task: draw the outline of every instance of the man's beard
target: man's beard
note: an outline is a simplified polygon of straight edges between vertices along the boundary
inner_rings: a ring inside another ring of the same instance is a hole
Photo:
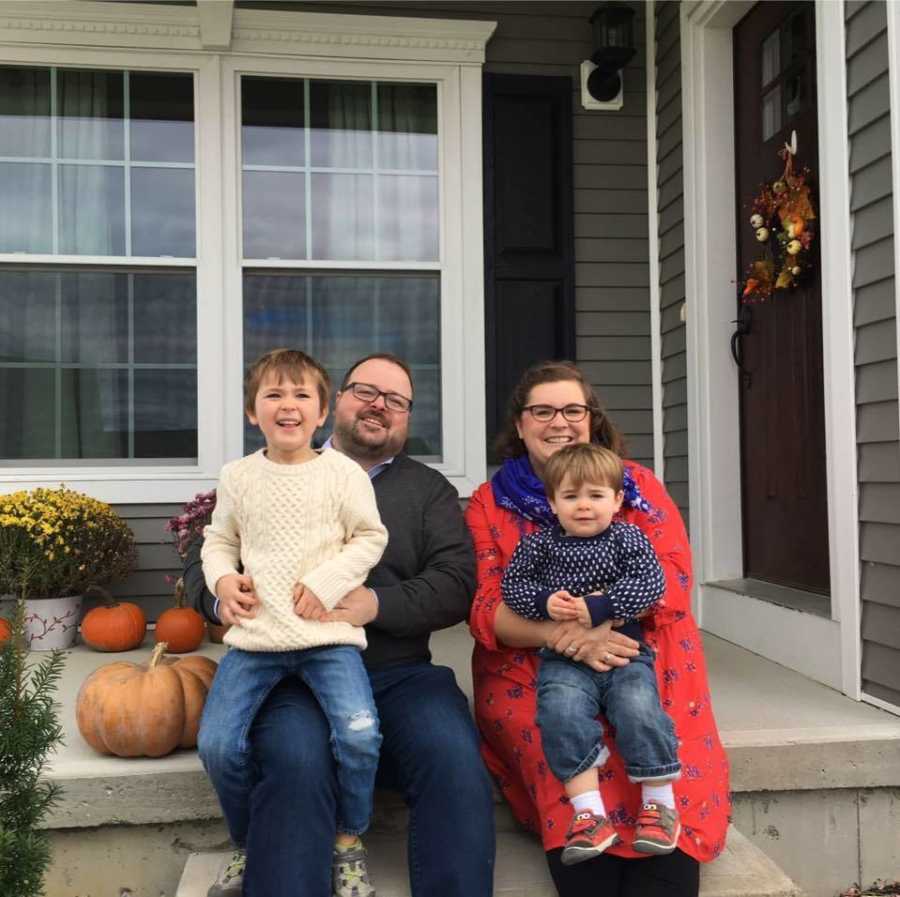
[[[367,434],[364,429],[365,425],[363,417],[355,417],[349,425],[345,421],[335,422],[334,432],[341,450],[347,454],[362,459],[376,459],[383,456],[391,457],[397,454],[406,440],[398,441],[398,433],[390,434],[386,428],[382,439],[376,435],[376,441],[371,440],[372,434]],[[376,419],[387,428],[388,424],[387,419],[377,413],[369,412],[364,416]]]

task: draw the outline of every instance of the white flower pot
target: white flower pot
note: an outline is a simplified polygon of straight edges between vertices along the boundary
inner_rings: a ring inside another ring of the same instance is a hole
[[[25,634],[26,644],[30,650],[40,651],[72,648],[75,643],[83,599],[82,595],[26,600]]]

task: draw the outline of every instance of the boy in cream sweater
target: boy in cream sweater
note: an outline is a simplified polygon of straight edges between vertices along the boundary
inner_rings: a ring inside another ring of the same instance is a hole
[[[247,738],[256,713],[276,684],[289,677],[298,677],[312,690],[329,723],[340,791],[335,852],[357,857],[351,891],[361,897],[372,895],[359,836],[368,827],[381,738],[371,688],[359,653],[366,645],[364,630],[345,622],[330,622],[326,615],[345,594],[363,583],[388,543],[369,478],[360,466],[335,450],[314,451],[311,444],[315,430],[326,421],[329,403],[329,377],[319,363],[301,351],[278,349],[261,356],[250,368],[245,379],[245,408],[249,421],[263,430],[266,448],[223,467],[217,489],[217,502],[202,548],[203,571],[210,591],[217,597],[219,618],[232,625],[224,640],[231,648],[222,659],[204,708],[198,744],[202,761],[217,792],[232,838],[240,849],[252,844],[250,794],[256,778]],[[240,888],[244,854],[238,854],[232,879]],[[238,893],[223,883],[211,889],[210,895]]]

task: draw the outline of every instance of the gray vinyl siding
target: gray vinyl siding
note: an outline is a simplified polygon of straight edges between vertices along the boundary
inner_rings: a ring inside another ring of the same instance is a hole
[[[685,301],[684,211],[679,2],[675,0],[655,4],[657,160],[657,185],[662,377],[664,483],[681,511],[687,525],[689,515],[686,349],[686,330],[681,318],[681,309]]]
[[[851,194],[856,379],[857,431],[859,469],[862,624],[862,692],[900,707],[900,428],[898,424],[897,322],[894,296],[893,221],[891,174],[890,112],[885,2],[880,0],[846,6],[846,35]]]
[[[180,560],[165,529],[165,524],[169,518],[180,511],[180,506],[164,504],[129,504],[115,506],[116,511],[127,521],[134,533],[138,551],[137,572],[126,581],[113,586],[111,590],[115,595],[135,602],[141,605],[150,621],[155,621],[163,610],[173,605],[174,580],[180,575]]]
[[[261,2],[251,7],[362,14],[495,20],[499,25],[487,47],[486,72],[564,76],[572,78],[576,289],[576,358],[600,393],[611,416],[626,435],[631,457],[652,466],[653,452],[650,345],[646,146],[646,96],[643,3],[634,3],[639,51],[625,73],[625,104],[620,112],[585,112],[580,104],[579,65],[591,53],[591,29],[588,19],[596,7],[596,2],[457,2],[315,3]],[[140,547],[140,571],[116,591],[138,597],[153,620],[167,603],[170,587],[164,577],[177,573],[178,559],[164,530],[165,520],[180,510],[176,505],[123,506],[118,509],[136,530]]]

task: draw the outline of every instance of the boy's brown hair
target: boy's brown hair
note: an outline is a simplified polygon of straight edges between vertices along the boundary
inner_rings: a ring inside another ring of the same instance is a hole
[[[269,351],[255,360],[247,370],[244,381],[245,410],[250,413],[254,411],[256,395],[262,382],[269,373],[276,373],[280,379],[286,376],[297,382],[308,377],[314,380],[320,401],[321,409],[328,410],[330,395],[330,379],[327,372],[318,361],[302,351],[285,348],[278,348]]]
[[[542,477],[548,497],[553,499],[567,478],[571,487],[577,489],[586,483],[607,486],[617,493],[622,491],[624,482],[624,466],[621,458],[610,449],[591,443],[582,443],[565,447],[554,453],[546,463]]]

